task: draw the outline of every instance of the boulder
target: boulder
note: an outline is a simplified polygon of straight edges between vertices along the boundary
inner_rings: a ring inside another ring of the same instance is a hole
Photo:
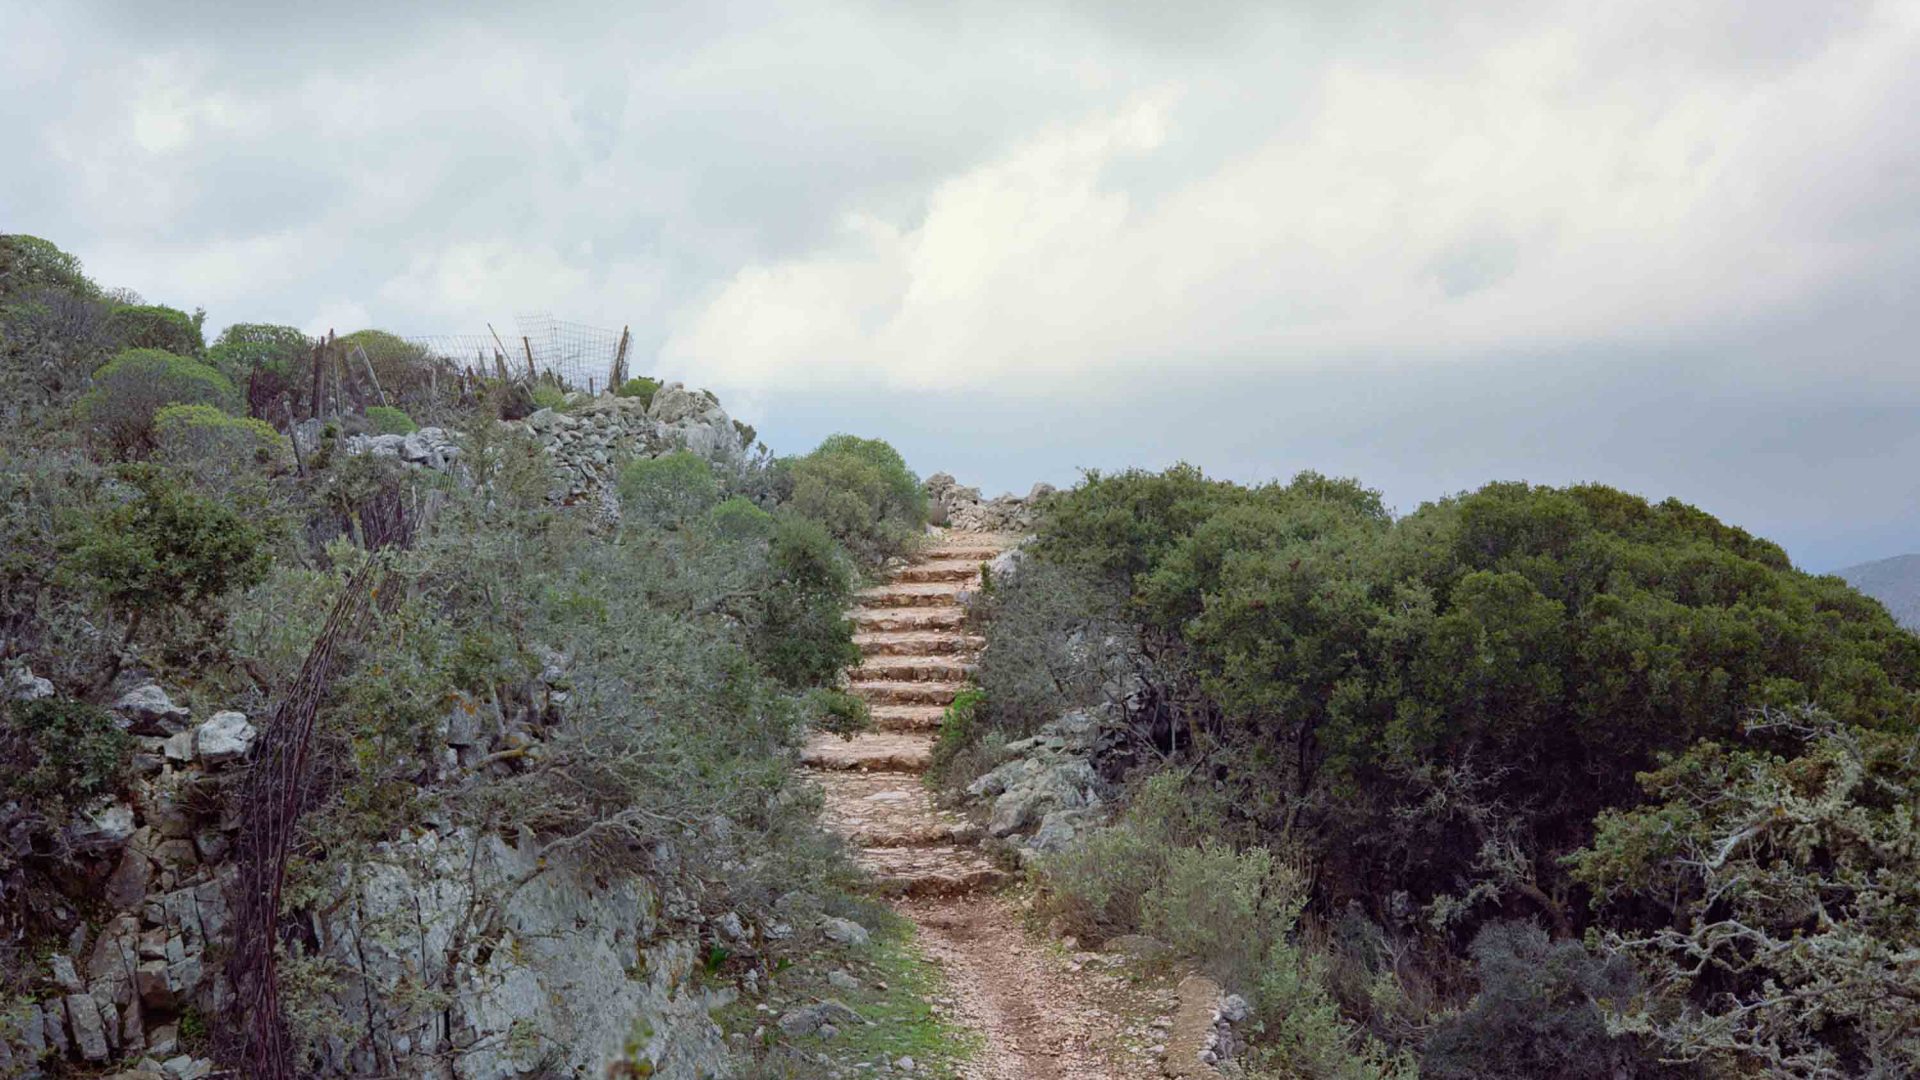
[[[121,801],[105,801],[83,814],[81,820],[75,823],[71,832],[77,842],[92,845],[116,846],[124,843],[135,833],[135,814],[131,805]]]
[[[148,683],[130,690],[111,706],[111,711],[120,717],[133,733],[147,735],[170,735],[184,729],[190,718],[189,709],[175,705],[165,691],[156,684]]]
[[[827,940],[840,944],[852,946],[866,946],[870,938],[869,930],[854,921],[828,916],[824,916],[820,922],[820,928],[823,935]]]
[[[7,694],[10,699],[16,701],[32,701],[54,696],[55,688],[49,680],[34,675],[30,669],[22,668],[14,672],[6,684]]]
[[[215,714],[199,727],[195,735],[194,744],[195,757],[204,765],[215,766],[244,758],[254,743],[257,733],[244,714],[236,711],[224,711]]]
[[[797,1007],[786,1011],[777,1021],[779,1029],[790,1037],[802,1037],[820,1032],[824,1027],[836,1027],[859,1022],[861,1018],[854,1010],[837,1001],[829,999],[821,1002]]]
[[[64,999],[69,1027],[72,1033],[74,1047],[84,1061],[95,1063],[105,1062],[110,1057],[110,1048],[105,1025],[98,1006],[93,997],[85,994],[69,994]]]

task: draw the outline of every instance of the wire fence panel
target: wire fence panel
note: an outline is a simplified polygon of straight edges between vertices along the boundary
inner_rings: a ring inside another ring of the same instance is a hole
[[[511,334],[490,326],[487,334],[421,335],[407,340],[465,370],[488,376],[551,378],[569,388],[603,390],[618,380],[624,366],[627,332],[558,319],[547,313],[518,314]]]

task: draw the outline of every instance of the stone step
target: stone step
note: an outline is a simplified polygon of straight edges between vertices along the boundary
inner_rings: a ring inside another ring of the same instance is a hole
[[[950,704],[958,693],[968,685],[963,681],[943,682],[909,681],[891,682],[856,682],[850,685],[849,692],[870,705],[906,705],[911,704],[944,706]]]
[[[920,553],[920,561],[925,562],[964,562],[972,564],[977,568],[979,564],[989,562],[1001,553],[1001,548],[974,544],[942,544],[926,549]]]
[[[961,559],[938,559],[906,566],[894,572],[891,576],[892,581],[902,583],[973,582],[980,577],[981,562]]]
[[[855,846],[876,849],[967,843],[979,835],[979,827],[961,816],[936,807],[924,782],[918,777],[897,773],[873,772],[840,772],[822,776],[819,783],[823,799],[822,820]]]
[[[925,583],[903,584],[890,583],[861,590],[855,595],[858,606],[864,609],[950,606],[959,603],[960,594],[969,590],[969,582],[943,581]]]
[[[852,640],[866,658],[926,655],[957,656],[971,656],[983,646],[984,641],[979,637],[956,631],[918,631],[876,630],[856,632]]]
[[[870,710],[871,721],[875,730],[886,732],[913,733],[928,733],[937,731],[945,715],[945,706],[917,704],[884,704],[872,706]]]
[[[908,897],[950,896],[994,889],[1011,880],[1011,875],[969,845],[935,845],[931,846],[862,849],[857,860],[874,876],[876,889],[884,895]]]
[[[805,766],[825,770],[876,771],[914,773],[924,772],[929,765],[932,740],[928,736],[903,733],[883,732],[859,734],[848,740],[832,734],[815,734],[802,749],[801,761]]]
[[[854,683],[881,681],[889,682],[929,681],[964,682],[976,672],[976,665],[953,655],[904,655],[896,654],[871,656],[863,659],[860,665],[848,670],[848,678]]]
[[[851,614],[857,629],[875,631],[904,631],[957,630],[964,625],[967,612],[956,606],[929,608],[894,608],[858,609]]]

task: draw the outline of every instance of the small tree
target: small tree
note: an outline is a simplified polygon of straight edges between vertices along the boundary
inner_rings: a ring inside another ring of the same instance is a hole
[[[46,290],[54,290],[90,299],[98,299],[101,290],[84,274],[80,259],[41,238],[23,234],[0,234],[0,299]]]
[[[94,373],[92,388],[81,402],[82,412],[97,437],[115,457],[142,457],[156,445],[155,416],[162,408],[174,404],[200,404],[229,409],[238,399],[230,381],[203,363],[157,349],[132,349],[123,351]]]
[[[249,410],[253,415],[271,420],[278,419],[275,402],[283,398],[296,409],[304,411],[305,398],[310,391],[308,359],[314,344],[302,331],[288,326],[242,323],[227,327],[207,353],[207,362],[237,385],[246,385]]]
[[[128,466],[119,475],[132,491],[130,497],[90,515],[71,535],[68,569],[124,619],[123,650],[134,642],[144,622],[182,614],[210,627],[219,619],[218,602],[231,591],[258,582],[268,567],[267,538],[260,528],[220,502],[182,486],[165,471],[153,466]],[[123,662],[117,651],[100,685],[109,684]]]

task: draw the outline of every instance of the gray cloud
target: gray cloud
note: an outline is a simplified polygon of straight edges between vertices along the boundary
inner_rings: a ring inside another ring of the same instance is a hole
[[[1188,460],[1249,480],[1309,467],[1361,474],[1403,507],[1493,478],[1596,479],[1689,499],[1784,542],[1810,566],[1920,548],[1914,480],[1916,293],[1920,270],[1920,11],[1912,2],[1629,4],[1198,3],[710,4],[617,11],[586,3],[294,6],[161,0],[1,8],[0,228],[42,233],[81,255],[98,278],[229,321],[467,333],[526,309],[633,328],[660,371],[714,385],[785,451],[836,429],[886,434],[925,469],[949,467],[1000,487],[1071,478],[1072,468]]]

